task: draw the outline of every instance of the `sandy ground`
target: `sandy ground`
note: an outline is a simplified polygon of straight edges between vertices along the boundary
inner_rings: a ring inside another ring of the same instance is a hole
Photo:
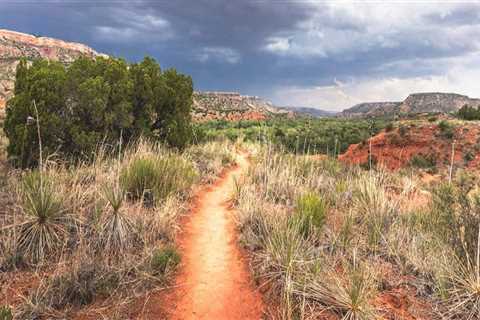
[[[241,253],[237,245],[236,232],[232,215],[233,211],[228,207],[228,202],[234,189],[235,179],[239,179],[248,167],[248,162],[244,155],[239,155],[237,161],[238,165],[229,171],[214,185],[199,195],[197,204],[184,228],[179,244],[182,255],[182,265],[175,283],[175,289],[166,300],[168,318],[177,320],[182,319],[261,319],[263,311],[262,295],[255,289],[247,267],[247,259]]]

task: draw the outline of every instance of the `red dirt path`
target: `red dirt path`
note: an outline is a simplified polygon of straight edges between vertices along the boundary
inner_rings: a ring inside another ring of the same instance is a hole
[[[199,319],[227,319],[231,320],[240,319],[262,319],[263,309],[262,295],[255,289],[247,267],[247,258],[243,256],[237,245],[236,231],[232,219],[232,211],[228,206],[228,201],[234,188],[235,179],[239,178],[247,169],[248,163],[244,156],[238,156],[238,166],[227,172],[215,185],[200,193],[196,205],[184,226],[184,230],[180,237],[179,244],[182,255],[182,264],[175,283],[175,289],[157,300],[163,306],[154,306],[156,298],[151,302],[147,312],[150,315],[159,314],[153,310],[157,308],[164,309],[160,312],[170,319],[178,320]]]

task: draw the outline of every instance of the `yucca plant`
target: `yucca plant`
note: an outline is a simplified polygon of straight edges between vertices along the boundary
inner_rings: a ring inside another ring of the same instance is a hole
[[[46,256],[64,243],[67,237],[68,232],[67,225],[68,220],[63,207],[61,199],[54,189],[54,182],[49,176],[42,172],[37,171],[33,171],[28,173],[23,177],[20,194],[21,200],[21,207],[26,219],[21,225],[18,234],[18,249],[22,255],[34,263],[40,262],[44,260]]]
[[[103,249],[114,252],[122,252],[129,247],[133,238],[134,226],[130,218],[121,211],[122,204],[125,198],[125,192],[117,183],[113,186],[103,186],[102,195],[107,202],[111,210],[102,216],[103,217],[100,229],[100,244]]]
[[[5,305],[0,307],[0,320],[13,320],[13,314],[11,308],[8,306]]]
[[[320,230],[323,226],[326,220],[327,206],[326,202],[319,196],[313,193],[306,193],[297,199],[296,209],[292,219],[295,223],[298,223],[300,232],[306,237],[310,236],[315,230]]]
[[[326,308],[338,314],[342,320],[369,320],[377,318],[375,308],[370,304],[376,292],[376,288],[375,279],[371,271],[357,265],[354,258],[354,262],[352,266],[345,266],[345,274],[339,274],[338,271],[334,270],[324,272],[323,277],[316,277],[307,281],[308,282],[295,292],[319,303]]]
[[[380,175],[380,176],[365,175],[359,179],[359,181],[354,201],[355,207],[363,224],[366,229],[368,243],[375,252],[379,249],[379,245],[388,229],[394,208],[387,197],[385,190],[382,186],[384,177]]]
[[[444,297],[444,304],[446,311],[443,317],[449,319],[480,319],[480,230],[479,228],[477,250],[475,258],[471,259],[465,259],[454,255],[453,261],[450,259],[445,259],[443,277],[439,280]]]

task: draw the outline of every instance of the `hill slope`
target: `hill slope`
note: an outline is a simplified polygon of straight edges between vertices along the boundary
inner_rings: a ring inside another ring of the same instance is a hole
[[[85,45],[78,43],[66,42],[61,40],[45,37],[36,37],[32,35],[6,30],[0,29],[0,107],[4,106],[5,102],[13,95],[13,91],[16,68],[21,58],[25,58],[30,61],[35,59],[42,58],[58,61],[66,64],[70,63],[80,56],[84,56],[93,57],[101,55],[91,48]]]
[[[193,97],[192,116],[195,121],[222,120],[232,121],[245,120],[264,120],[273,116],[283,115],[284,116],[291,116],[292,112],[275,107],[269,102],[254,96],[244,96],[234,92],[195,92]]]
[[[447,129],[438,124],[426,122],[418,123],[401,123],[399,127],[387,132],[383,131],[371,138],[372,159],[376,163],[389,169],[394,170],[411,165],[423,165],[429,167],[446,168],[450,165],[452,153],[452,145],[454,141],[454,163],[456,168],[480,168],[480,155],[478,151],[480,147],[480,127],[478,122],[464,122],[460,124],[452,122]],[[362,143],[350,145],[346,152],[338,157],[343,163],[364,165],[368,164],[370,143],[367,139]]]
[[[480,106],[480,99],[474,99],[467,96],[453,93],[428,92],[426,93],[419,93],[411,94],[402,102],[387,102],[365,103],[359,104],[343,111],[340,116],[351,117],[384,116],[392,116],[397,114],[420,113],[426,113],[437,112],[446,113],[458,111],[463,105]]]

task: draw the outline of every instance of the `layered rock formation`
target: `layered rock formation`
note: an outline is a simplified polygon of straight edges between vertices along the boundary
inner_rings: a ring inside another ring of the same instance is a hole
[[[446,93],[432,92],[430,93],[419,93],[411,94],[402,102],[388,102],[366,103],[359,104],[343,111],[340,115],[347,117],[389,116],[394,115],[414,113],[446,113],[458,111],[463,105],[476,106],[480,106],[480,99],[474,99],[467,96],[453,93]]]
[[[232,121],[247,120],[264,120],[276,115],[292,116],[294,113],[275,107],[270,103],[258,97],[252,96],[245,96],[235,92],[195,92],[193,98],[194,101],[192,111],[192,116],[195,121],[222,120]]]
[[[30,61],[40,58],[44,58],[68,64],[80,56],[95,57],[101,55],[91,48],[83,44],[68,42],[51,38],[43,37],[37,37],[27,34],[6,30],[0,29],[0,107],[4,106],[6,100],[12,96],[14,84],[16,67],[22,57]]]

